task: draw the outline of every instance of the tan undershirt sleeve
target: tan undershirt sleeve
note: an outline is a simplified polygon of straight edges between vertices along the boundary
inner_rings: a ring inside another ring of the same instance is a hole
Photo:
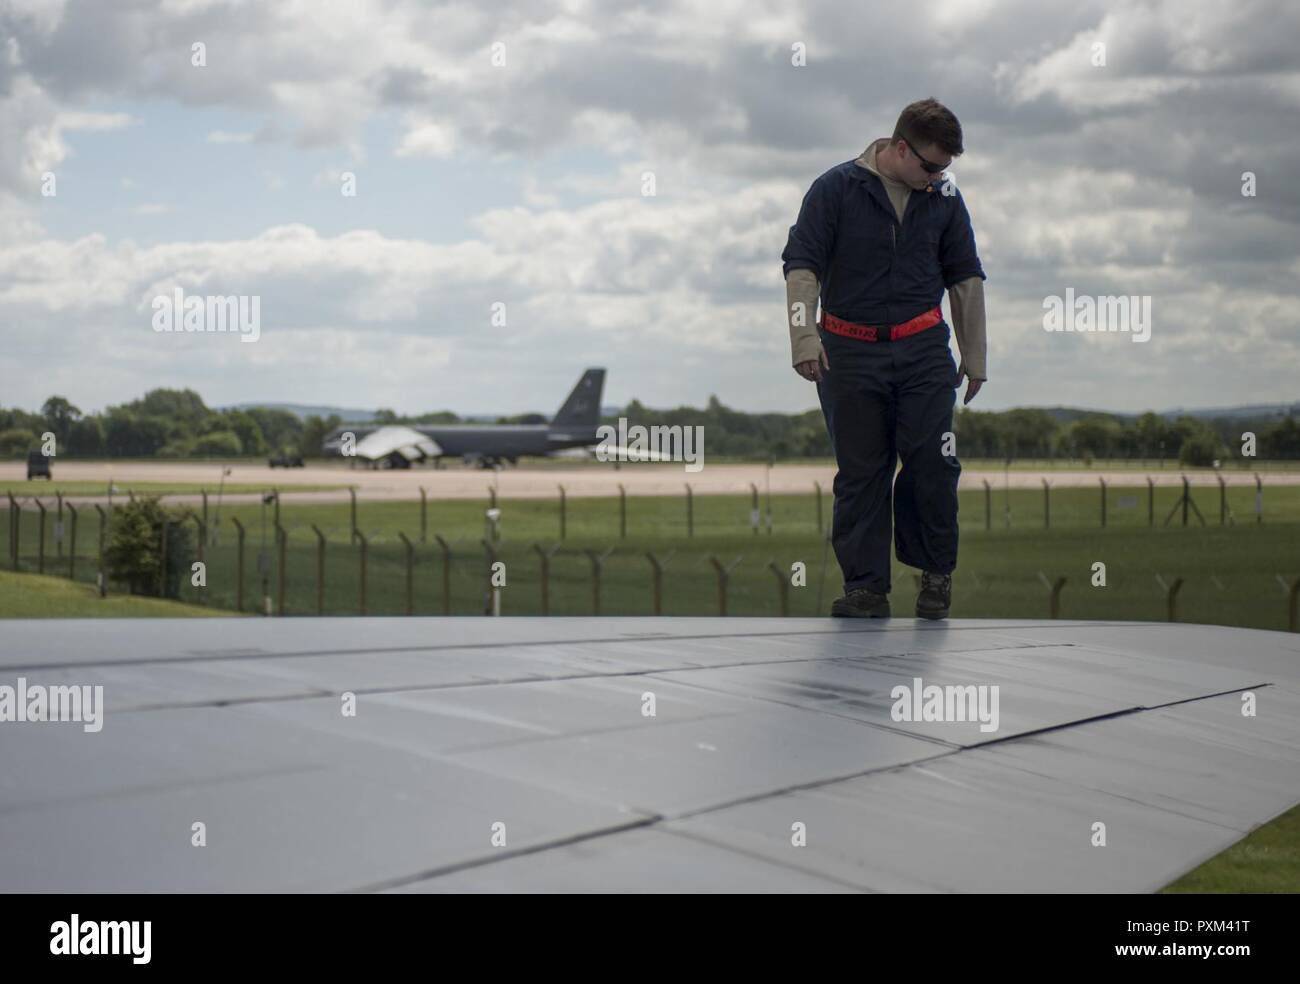
[[[948,289],[953,323],[952,327],[962,359],[959,368],[959,374],[964,371],[970,380],[986,380],[986,325],[983,280],[976,275]]]
[[[959,372],[965,372],[969,379],[987,380],[986,354],[987,350],[983,279],[974,276],[949,289],[954,334],[961,357]],[[822,347],[816,331],[816,317],[820,288],[815,272],[808,269],[791,270],[787,280],[787,312],[792,350],[792,365],[820,359]]]
[[[792,365],[820,359],[822,345],[817,333],[816,322],[820,287],[815,271],[804,268],[791,270],[786,280],[787,292],[787,312],[792,350]]]

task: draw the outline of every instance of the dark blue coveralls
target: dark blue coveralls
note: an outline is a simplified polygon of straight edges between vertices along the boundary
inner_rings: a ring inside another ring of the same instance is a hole
[[[817,330],[830,365],[817,389],[838,467],[834,482],[832,541],[847,592],[864,587],[883,594],[891,590],[891,511],[898,559],[911,567],[950,575],[958,559],[957,488],[961,467],[956,455],[944,455],[944,434],[952,429],[957,369],[949,348],[950,327],[943,321],[905,339],[872,342],[828,332],[819,321]],[[850,160],[818,176],[805,196],[782,255],[784,276],[798,267],[813,270],[819,279],[821,312],[864,325],[897,325],[940,305],[944,290],[974,276],[984,278],[967,209],[956,186],[910,193],[901,224],[880,178]],[[896,456],[903,464],[894,483]]]

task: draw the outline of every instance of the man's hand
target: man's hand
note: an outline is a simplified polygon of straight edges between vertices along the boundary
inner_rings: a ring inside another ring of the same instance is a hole
[[[820,382],[823,378],[822,368],[817,359],[798,363],[794,368],[796,372],[804,378],[811,381]],[[820,359],[827,371],[830,367],[824,348],[820,353]]]
[[[970,379],[967,376],[968,380],[967,391],[962,405],[969,404],[979,391],[984,380]],[[954,383],[955,388],[960,388],[962,379],[966,375],[964,371],[959,371],[956,379]]]

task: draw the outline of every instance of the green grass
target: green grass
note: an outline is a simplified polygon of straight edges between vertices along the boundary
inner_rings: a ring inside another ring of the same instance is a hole
[[[1236,844],[1183,876],[1161,890],[1160,894],[1300,893],[1300,805],[1257,829]]]
[[[1059,613],[1066,618],[1165,620],[1166,584],[1183,577],[1176,613],[1178,620],[1283,630],[1288,626],[1287,597],[1280,581],[1300,575],[1300,487],[1266,488],[1264,524],[1250,522],[1255,490],[1230,490],[1226,502],[1241,523],[1218,525],[1218,490],[1196,497],[1209,525],[1162,526],[1177,490],[1157,490],[1154,502],[1155,527],[1148,526],[1146,489],[1108,489],[1107,527],[1101,528],[1099,490],[1061,488],[1051,495],[1051,529],[1043,529],[1042,493],[1029,490],[993,493],[988,530],[983,492],[962,493],[960,562],[954,581],[953,617],[1047,618],[1050,593],[1039,578],[1067,577]],[[569,499],[565,539],[560,544],[558,502],[549,499],[503,500],[498,558],[506,564],[503,614],[542,614],[540,562],[532,544],[559,548],[550,562],[550,614],[593,614],[592,564],[585,551],[615,550],[602,564],[601,614],[652,614],[651,569],[645,551],[662,558],[673,552],[663,580],[663,613],[675,615],[719,614],[718,580],[708,557],[730,564],[741,556],[726,585],[728,615],[780,615],[777,577],[767,567],[771,560],[787,575],[795,561],[806,567],[806,587],[789,587],[789,615],[822,615],[840,589],[840,571],[817,531],[814,495],[773,496],[774,533],[751,532],[749,496],[695,496],[693,536],[688,536],[685,496],[627,499],[627,537],[620,537],[618,499]],[[442,613],[443,559],[433,535],[441,533],[451,549],[451,613],[482,612],[487,558],[483,546],[485,500],[430,501],[427,516],[428,543],[420,543],[420,502],[360,502],[357,525],[367,538],[367,614],[402,614],[405,610],[405,552],[399,532],[414,540],[413,608],[418,613]],[[354,614],[360,611],[360,548],[350,543],[349,505],[345,503],[282,506],[281,518],[288,535],[285,553],[285,609],[288,614],[316,613],[316,525],[325,536],[325,613]],[[208,588],[183,587],[183,598],[216,607],[235,608],[237,557],[234,518],[246,527],[243,609],[258,609],[262,592],[256,561],[265,536],[269,594],[277,596],[278,574],[272,511],[254,503],[223,506],[218,544],[207,546]],[[97,513],[84,507],[79,513],[76,577],[89,582],[96,577]],[[21,511],[21,568],[39,568],[39,518],[29,506]],[[67,573],[68,562],[53,543],[53,511],[46,516],[45,572]],[[895,608],[910,611],[914,572],[895,564]],[[0,524],[0,564],[8,565],[8,522]],[[1106,587],[1092,586],[1092,564],[1106,564]],[[823,522],[831,521],[829,488],[823,498]]]
[[[1089,462],[1076,458],[1021,458],[1012,460],[1009,467],[1011,471],[1055,470],[1130,471],[1148,473],[1154,476],[1173,475],[1185,470],[1190,474],[1213,474],[1213,467],[1181,466],[1176,459],[1159,459],[1099,458]],[[1221,460],[1221,467],[1224,472],[1267,473],[1300,471],[1300,461],[1283,459],[1257,459],[1230,458]],[[960,460],[964,469],[976,471],[1001,471],[1008,467],[1004,458],[979,458],[963,455]]]
[[[234,613],[159,599],[114,595],[101,599],[93,586],[57,577],[0,572],[0,618],[60,618],[228,616]]]
[[[7,491],[18,497],[35,497],[50,501],[50,508],[57,493],[66,496],[107,496],[107,483],[96,481],[33,480],[19,483],[10,483],[0,489],[0,495]],[[190,483],[133,481],[114,484],[114,496],[126,499],[130,492],[140,495],[167,495],[188,494],[197,495],[206,490],[215,505],[218,486],[214,483]],[[260,493],[279,486],[287,491],[325,491],[348,488],[347,484],[293,484],[291,479],[276,478],[263,483],[229,483],[224,486],[223,494]]]
[[[1213,474],[1214,468],[1181,466],[1176,459],[1097,458],[1087,462],[1080,458],[1018,458],[1011,461],[1010,470],[1014,472],[1045,470],[1130,471],[1154,475],[1175,475],[1184,470],[1191,474]],[[1240,457],[1223,459],[1220,464],[1224,472],[1258,472],[1262,474],[1300,471],[1300,459],[1244,459]],[[527,470],[558,470],[580,467],[608,469],[610,464],[596,461],[568,458],[528,459]],[[960,455],[963,469],[982,472],[1002,471],[1007,467],[1006,458]],[[708,464],[738,464],[762,466],[767,463],[766,457],[751,455],[731,455],[709,452],[705,458]],[[781,458],[776,466],[818,466],[835,468],[836,460],[831,456],[815,457]],[[328,459],[314,464],[326,464],[339,459]]]

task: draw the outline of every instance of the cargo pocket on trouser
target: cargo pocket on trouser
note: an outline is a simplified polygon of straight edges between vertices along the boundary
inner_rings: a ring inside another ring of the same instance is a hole
[[[957,527],[958,485],[961,468],[952,427],[956,393],[952,381],[957,370],[947,343],[948,327],[937,325],[914,337],[920,344],[900,393],[896,434],[902,466],[894,486],[895,550],[900,561],[910,566],[939,573],[951,573],[956,563],[958,531]]]

